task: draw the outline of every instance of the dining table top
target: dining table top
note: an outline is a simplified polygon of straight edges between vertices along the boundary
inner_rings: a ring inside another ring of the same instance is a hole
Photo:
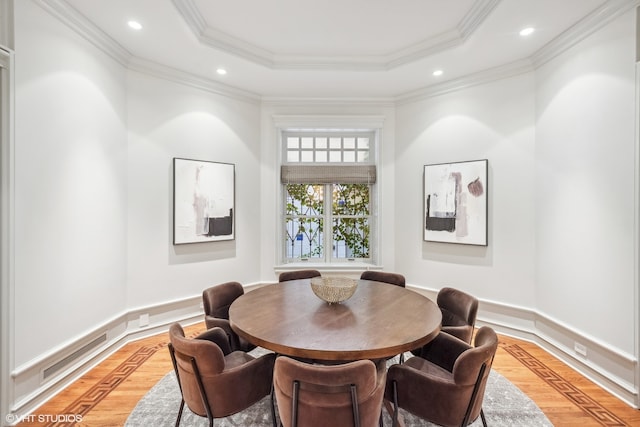
[[[344,302],[329,304],[315,295],[310,286],[310,278],[266,285],[246,293],[234,301],[229,310],[230,325],[239,336],[254,344],[284,355],[322,361],[343,361],[388,358],[421,347],[435,337],[440,330],[442,317],[439,307],[430,299],[412,290],[386,283],[358,279],[358,286],[353,296]]]

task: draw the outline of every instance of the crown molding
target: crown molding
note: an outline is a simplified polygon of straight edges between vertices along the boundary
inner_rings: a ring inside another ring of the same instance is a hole
[[[405,93],[398,96],[395,99],[398,105],[417,101],[437,96],[475,86],[523,74],[534,70],[530,59],[524,59],[482,71],[418,90]]]
[[[196,34],[200,42],[205,45],[211,47],[224,51],[243,58],[258,64],[266,66],[270,68],[276,68],[275,54],[267,50],[246,42],[240,39],[223,32],[207,26],[202,32]],[[177,1],[186,1],[190,2],[193,0],[174,0],[174,4]]]
[[[261,96],[255,93],[223,84],[207,78],[202,77],[154,62],[136,57],[134,57],[129,62],[128,66],[129,70],[138,72],[202,90],[212,93],[229,97],[253,104],[259,104],[261,101]]]
[[[465,39],[461,33],[456,29],[454,29],[418,43],[400,50],[387,56],[380,61],[382,70],[388,70],[423,59],[430,56],[443,51],[463,44]]]
[[[609,0],[591,13],[548,43],[536,52],[530,58],[534,67],[538,68],[572,47],[592,34],[599,30],[612,21],[635,7],[640,6],[640,0]]]
[[[207,23],[203,16],[200,12],[193,0],[173,0],[172,2],[191,30],[197,36],[204,33],[207,28]]]
[[[497,5],[502,1],[500,0],[484,0],[482,1],[476,1],[471,8],[458,25],[457,28],[463,40],[467,40],[493,11]]]
[[[326,98],[310,98],[288,97],[263,97],[262,100],[263,105],[268,106],[304,107],[309,106],[338,106],[342,107],[347,106],[364,106],[384,108],[392,108],[396,105],[393,97],[385,98],[342,98],[338,97]]]
[[[468,12],[454,30],[451,30],[429,39],[412,46],[402,49],[395,53],[388,55],[383,68],[387,70],[403,65],[420,60],[442,51],[448,49],[461,45],[471,36],[480,25],[490,14],[500,2],[502,0],[485,0],[481,1],[476,1]]]
[[[274,68],[274,55],[273,53],[217,30],[208,26],[204,17],[193,0],[172,0],[172,2],[181,16],[191,31],[201,43],[210,47],[224,51],[270,68]]]
[[[132,54],[101,30],[64,0],[35,0],[35,3],[65,24],[74,31],[122,65],[126,67],[132,56]]]
[[[372,71],[389,70],[424,58],[452,47],[462,44],[489,15],[501,0],[476,0],[471,8],[455,28],[410,46],[383,55],[345,55],[339,56],[279,54],[257,46],[208,26],[205,19],[193,0],[173,0],[174,5],[198,40],[203,44],[273,69],[341,70]]]

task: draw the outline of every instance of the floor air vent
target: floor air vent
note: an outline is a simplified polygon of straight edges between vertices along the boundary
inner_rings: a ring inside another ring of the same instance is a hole
[[[90,351],[102,343],[106,342],[108,334],[104,333],[79,349],[52,365],[47,368],[43,370],[43,379],[46,379],[54,374],[86,353]]]

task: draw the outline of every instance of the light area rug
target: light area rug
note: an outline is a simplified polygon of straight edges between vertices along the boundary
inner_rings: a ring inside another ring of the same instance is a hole
[[[489,427],[498,427],[553,426],[536,404],[519,389],[500,374],[492,370],[488,380],[483,403],[483,408]],[[126,421],[125,427],[174,426],[180,403],[180,392],[174,372],[170,372],[157,383],[138,403]],[[270,397],[266,397],[248,409],[230,417],[215,419],[214,425],[221,427],[272,427],[270,405]],[[191,427],[208,426],[208,420],[192,413],[185,405],[180,425]],[[406,427],[435,426],[401,409],[400,413]],[[383,426],[392,426],[391,418],[386,409],[383,409]],[[471,426],[483,426],[479,417]],[[262,349],[257,349],[252,352],[256,356],[260,354]],[[392,358],[388,363],[397,363]]]

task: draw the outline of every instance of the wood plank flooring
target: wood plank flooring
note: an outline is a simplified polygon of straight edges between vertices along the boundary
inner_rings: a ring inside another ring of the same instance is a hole
[[[168,337],[166,333],[128,344],[41,407],[31,417],[30,422],[21,422],[20,426],[58,427],[75,425],[82,426],[123,426],[129,414],[138,402],[153,385],[172,369],[171,362],[167,348]],[[534,344],[499,335],[500,341],[493,368],[512,382],[533,399],[555,426],[640,426],[640,411],[632,408],[579,374],[569,367]],[[185,334],[193,336],[205,330],[203,323],[185,327]],[[80,418],[82,422],[76,423],[72,421]]]

